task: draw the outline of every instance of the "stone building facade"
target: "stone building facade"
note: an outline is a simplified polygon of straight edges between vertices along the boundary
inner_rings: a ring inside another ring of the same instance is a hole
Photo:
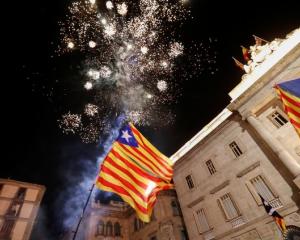
[[[283,40],[278,39],[261,47],[261,52],[265,52],[265,56],[260,56],[260,63],[250,63],[251,68],[239,84],[229,94],[232,99],[229,105],[214,119],[172,156],[173,161],[175,161],[174,174],[175,186],[190,240],[202,239],[267,240],[281,239],[281,232],[271,217],[267,215],[260,199],[259,194],[263,196],[284,218],[287,225],[300,226],[300,195],[300,139],[287,117],[273,87],[278,83],[295,79],[300,79],[300,29],[297,29]]]
[[[130,206],[123,202],[110,201],[110,204],[106,205],[99,203],[93,202],[90,208],[84,224],[85,234],[85,240],[92,240],[100,239],[111,240],[158,240],[186,240],[186,234],[181,212],[175,190],[167,190],[159,193],[158,198],[153,211],[151,223],[144,223],[137,218],[135,212]]]
[[[28,240],[30,236],[41,201],[45,191],[45,187],[40,185],[22,182],[6,179],[0,179],[0,240]]]

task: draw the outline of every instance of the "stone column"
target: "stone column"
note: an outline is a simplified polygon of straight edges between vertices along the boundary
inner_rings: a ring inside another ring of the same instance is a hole
[[[269,146],[279,158],[283,163],[296,179],[299,179],[300,175],[300,166],[293,157],[282,145],[277,139],[272,136],[270,132],[268,132],[262,124],[255,116],[251,115],[246,118],[249,123]]]

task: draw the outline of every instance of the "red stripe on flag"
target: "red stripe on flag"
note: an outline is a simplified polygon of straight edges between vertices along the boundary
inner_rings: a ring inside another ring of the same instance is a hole
[[[285,94],[282,90],[282,89],[279,88],[281,96],[281,97],[293,105],[298,106],[296,107],[300,107],[300,102],[298,102],[294,100]]]
[[[159,172],[164,175],[164,174],[159,171],[159,170],[157,171],[153,168],[155,167],[153,167],[140,157],[133,153],[128,150],[127,148],[122,145],[124,144],[119,144],[119,146],[123,148],[127,153],[131,154],[137,159],[142,162],[148,167],[155,173]],[[132,148],[132,149],[136,151],[136,148]],[[148,158],[147,160],[149,161]]]
[[[138,179],[130,172],[126,169],[119,165],[115,162],[114,161],[114,160],[109,157],[105,160],[120,171],[124,173],[126,175],[131,179],[138,185],[142,188],[146,190],[147,189],[147,185],[146,184],[142,182]]]
[[[119,186],[107,181],[104,179],[100,177],[98,177],[98,182],[107,187],[111,188],[117,192],[115,193],[119,193],[127,196],[131,198],[135,204],[139,211],[145,214],[149,214],[148,213],[147,209],[137,203],[133,197],[123,188]]]
[[[143,144],[144,145],[141,145],[145,150],[146,151],[154,158],[159,162],[170,172],[169,170],[170,166],[162,159],[154,153],[153,152],[147,145],[143,140],[143,136],[141,134],[137,129],[133,128],[132,127],[132,131],[137,135],[138,135],[138,136]]]
[[[158,183],[162,181],[160,179],[149,174],[127,160],[120,155],[119,153],[112,149],[111,152],[113,155],[119,159],[130,168],[134,170],[135,172],[144,177],[150,179],[150,180]]]
[[[287,113],[291,113],[300,118],[300,113],[293,109],[294,108],[288,107],[286,104],[285,106],[285,110]]]
[[[140,155],[144,158],[149,162],[153,164],[158,170],[161,174],[167,177],[168,175],[168,177],[172,177],[172,174],[168,174],[161,171],[159,166],[158,166],[154,163],[153,162],[153,161],[146,156],[140,151],[136,148],[133,148],[133,149],[136,153]]]
[[[300,123],[295,121],[294,119],[290,118],[290,122],[297,128],[300,129]]]
[[[113,177],[118,180],[124,185],[131,190],[139,197],[140,197],[142,201],[146,202],[147,201],[147,197],[146,197],[139,192],[133,185],[126,180],[119,176],[119,175],[112,171],[104,165],[102,165],[102,167],[101,171]]]

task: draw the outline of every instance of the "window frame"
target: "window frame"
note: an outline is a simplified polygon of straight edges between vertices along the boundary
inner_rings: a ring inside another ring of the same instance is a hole
[[[210,224],[206,213],[206,211],[203,207],[196,210],[195,210],[193,214],[195,219],[196,224],[199,234],[203,234],[212,230],[213,229]],[[200,229],[202,228],[199,217],[198,212],[201,212],[202,211],[205,218],[206,224],[207,222],[208,229]]]
[[[205,164],[207,169],[210,174],[211,175],[215,175],[217,172],[217,170],[213,161],[211,160],[213,159],[207,159],[209,160],[205,161]],[[210,161],[211,165],[209,166],[208,164]],[[210,168],[211,167],[213,168]]]
[[[231,221],[241,216],[242,214],[237,204],[233,198],[231,193],[229,192],[226,193],[221,195],[217,200],[218,205],[221,210],[226,221]],[[225,196],[228,195],[231,202],[237,213],[237,216],[232,217],[234,218],[229,218],[229,214],[228,214],[221,198]]]
[[[236,159],[237,158],[238,158],[242,156],[243,154],[244,156],[245,150],[244,152],[243,147],[241,147],[240,141],[236,140],[231,141],[228,145],[229,147],[229,148]],[[235,144],[239,153],[238,153],[234,150],[236,150],[236,148],[231,146],[233,144]]]
[[[258,206],[262,206],[264,204],[261,201],[261,200],[260,196],[259,196],[257,191],[253,184],[252,185],[251,180],[259,176],[263,179],[263,181],[265,184],[269,189],[273,195],[275,200],[276,199],[280,197],[279,196],[268,179],[262,173],[258,173],[250,178],[245,182],[246,186],[251,194],[255,201]]]
[[[267,118],[272,122],[274,126],[278,129],[282,127],[288,123],[289,121],[287,117],[285,115],[280,109],[276,108],[271,113],[267,115]],[[275,117],[271,116],[274,115],[274,114],[276,113],[280,116],[280,120],[281,120],[281,118],[285,120],[285,122],[281,125],[280,121],[278,121],[277,121]]]
[[[187,186],[189,190],[191,190],[195,189],[195,184],[192,174],[191,173],[187,175],[186,174],[185,181]],[[190,187],[188,179],[189,178],[192,185],[192,187]]]

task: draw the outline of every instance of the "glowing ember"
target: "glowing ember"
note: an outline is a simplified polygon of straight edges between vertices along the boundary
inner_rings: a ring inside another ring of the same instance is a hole
[[[118,4],[117,7],[117,11],[120,15],[124,15],[123,16],[127,14],[128,8],[126,4],[127,3],[121,3],[123,4]]]
[[[110,10],[114,8],[112,7],[114,7],[112,2],[111,1],[107,1],[106,4],[106,8]]]
[[[71,49],[73,49],[75,45],[74,44],[73,42],[68,42],[67,47]]]
[[[96,47],[96,43],[93,41],[89,41],[89,47],[91,48],[95,48]]]
[[[87,104],[85,107],[84,111],[87,116],[95,116],[98,112],[98,107],[95,105],[91,104]]]
[[[141,50],[142,54],[147,54],[148,50],[148,48],[144,46],[140,48],[142,49]]]
[[[163,91],[167,90],[167,83],[166,82],[161,80],[162,81],[158,81],[157,86],[157,88],[160,89],[158,90],[162,92]]]
[[[93,88],[93,84],[90,82],[86,82],[84,86],[85,89],[87,90],[91,90]]]

